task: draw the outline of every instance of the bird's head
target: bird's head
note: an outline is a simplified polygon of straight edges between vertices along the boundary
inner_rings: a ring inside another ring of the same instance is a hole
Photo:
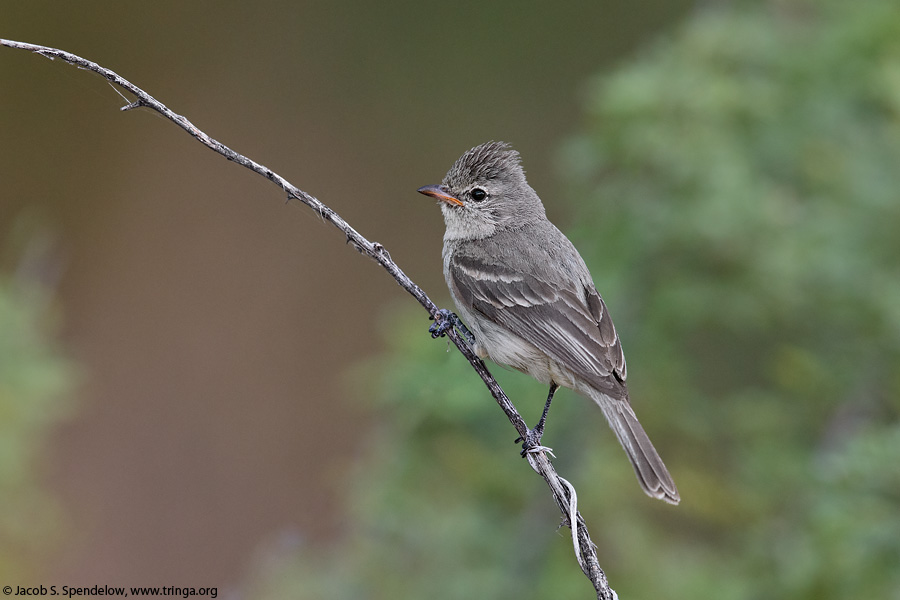
[[[439,200],[447,229],[447,238],[471,239],[489,236],[499,229],[519,227],[536,218],[544,217],[544,208],[538,196],[528,184],[521,166],[519,154],[503,142],[490,142],[475,147],[463,154],[452,166],[440,185],[430,185],[419,188],[419,192]]]

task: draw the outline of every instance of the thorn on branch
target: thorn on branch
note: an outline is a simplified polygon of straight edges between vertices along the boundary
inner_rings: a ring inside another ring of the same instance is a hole
[[[346,238],[346,243],[350,245],[359,252],[367,256],[372,256],[371,252],[363,245],[357,240],[352,237],[348,234],[345,234]]]

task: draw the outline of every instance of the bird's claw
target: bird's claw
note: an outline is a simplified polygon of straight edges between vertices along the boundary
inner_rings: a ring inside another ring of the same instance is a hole
[[[450,329],[455,328],[462,334],[471,347],[475,344],[475,337],[456,314],[446,309],[439,309],[440,320],[432,324],[429,329],[432,338],[444,337]],[[429,319],[436,320],[433,316]]]
[[[540,442],[544,431],[538,431],[536,427],[535,429],[530,429],[524,438],[520,436],[513,442],[516,443],[522,442],[522,450],[520,454],[524,458],[528,454],[537,454],[543,452],[547,452],[551,457],[556,458],[552,448],[541,445]]]
[[[521,453],[523,458],[527,456],[527,454],[538,454],[544,452],[548,453],[552,458],[556,458],[552,448],[546,446],[538,445],[527,449],[523,449]]]
[[[458,323],[458,317],[447,309],[439,309],[438,314],[442,317],[438,322],[437,320],[428,328],[432,338],[434,339],[445,336],[447,331],[454,327],[454,318]],[[434,321],[435,317],[429,317]]]

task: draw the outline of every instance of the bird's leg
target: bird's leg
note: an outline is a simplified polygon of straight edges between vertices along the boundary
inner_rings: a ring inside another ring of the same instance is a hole
[[[432,324],[429,329],[432,338],[436,338],[445,336],[447,331],[454,327],[460,331],[470,345],[474,345],[475,341],[475,337],[462,322],[456,314],[446,309],[439,309],[438,313],[440,314],[441,319]],[[434,316],[429,318],[434,320]]]
[[[541,440],[550,406],[555,392],[559,387],[555,382],[551,382],[549,393],[540,419],[538,423],[534,428],[529,430],[525,437],[520,437],[515,440],[516,444],[521,441],[523,449],[521,453],[523,457],[528,453],[533,453],[543,451],[550,451],[550,449],[539,444]]]
[[[459,318],[456,314],[452,313],[451,312],[451,316],[454,321],[454,325],[463,335],[466,340],[470,346],[474,346],[476,340],[474,335]]]

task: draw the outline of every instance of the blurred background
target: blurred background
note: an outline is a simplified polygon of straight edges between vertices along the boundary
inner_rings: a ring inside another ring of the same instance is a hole
[[[118,72],[227,145],[264,164],[328,204],[393,257],[441,306],[449,303],[440,270],[441,216],[415,188],[438,181],[462,151],[492,138],[513,143],[550,216],[580,247],[624,339],[633,405],[680,487],[683,502],[677,509],[646,498],[598,409],[566,390],[560,393],[544,441],[556,450],[558,471],[574,483],[602,564],[620,597],[900,598],[900,60],[900,12],[893,1],[615,2],[548,3],[111,3],[95,14],[74,3],[29,2],[5,6],[2,37],[66,49]],[[4,585],[214,585],[229,598],[507,598],[592,597],[545,485],[519,458],[512,428],[462,357],[427,336],[427,315],[380,268],[348,247],[338,232],[264,180],[222,159],[149,110],[119,112],[125,101],[101,77],[22,51],[0,48],[0,581]],[[546,390],[523,375],[493,369],[529,423],[537,420]]]

